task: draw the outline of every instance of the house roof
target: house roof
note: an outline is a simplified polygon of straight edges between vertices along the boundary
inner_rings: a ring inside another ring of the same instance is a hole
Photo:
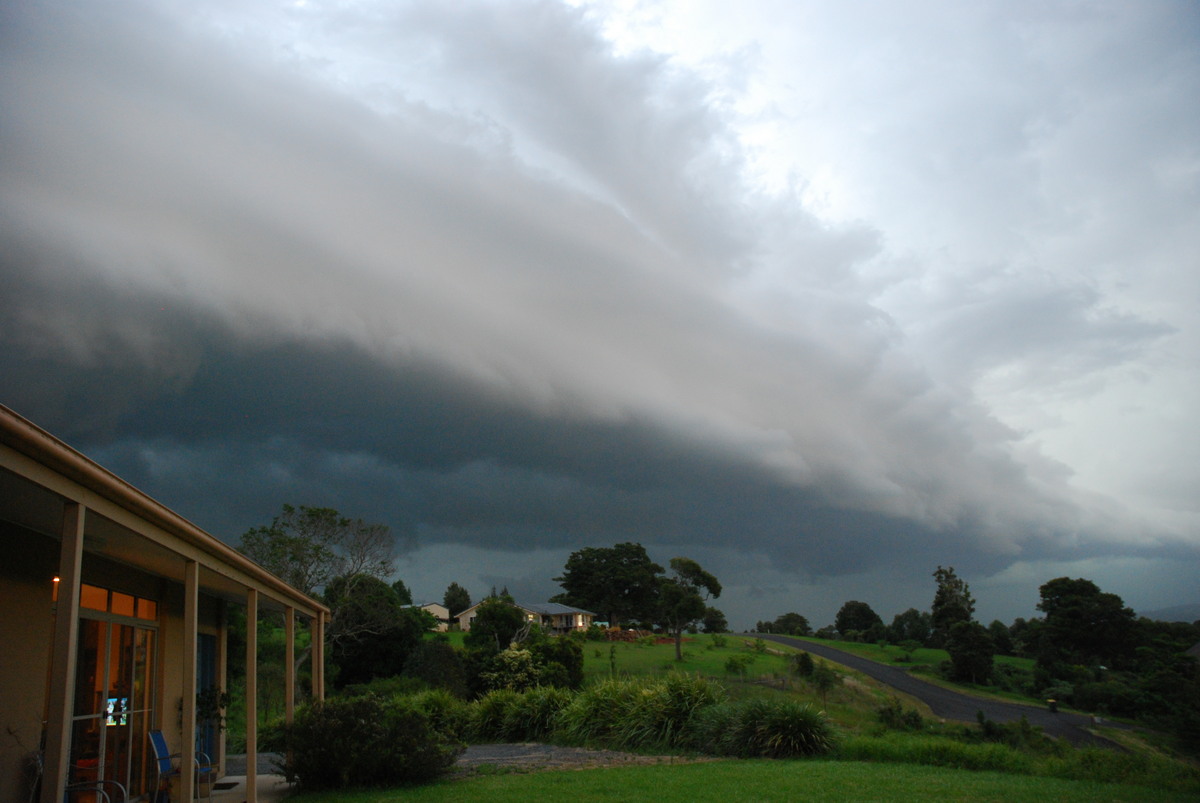
[[[531,612],[543,615],[562,615],[580,613],[595,616],[593,612],[552,602],[540,603],[530,603],[516,602],[517,606]]]
[[[201,581],[207,593],[239,599],[246,588],[256,588],[265,595],[261,605],[292,605],[304,615],[329,617],[329,607],[300,592],[229,545],[211,535],[7,407],[0,405],[0,470],[0,496],[5,502],[4,517],[18,526],[53,537],[61,526],[63,499],[85,502],[90,512],[85,550],[182,582],[183,555],[198,562],[203,570]]]
[[[559,615],[582,614],[596,616],[593,612],[552,602],[538,603],[528,603],[515,601],[511,604],[527,612],[540,615]],[[459,613],[459,616],[470,613],[486,602],[491,598],[485,598]]]

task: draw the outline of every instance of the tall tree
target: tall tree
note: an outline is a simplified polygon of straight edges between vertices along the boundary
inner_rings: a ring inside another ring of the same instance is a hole
[[[403,605],[413,605],[413,599],[411,591],[407,585],[399,578],[392,583],[391,589],[395,592],[398,601]]]
[[[883,625],[882,620],[879,616],[867,603],[855,600],[845,602],[835,617],[835,627],[843,637],[856,632],[861,633]]]
[[[387,526],[344,517],[334,509],[301,506],[297,508],[286,504],[270,526],[249,529],[241,538],[240,551],[299,590],[310,595],[322,590],[332,578],[366,576],[383,579],[392,574],[395,548],[394,537]]]
[[[328,630],[331,660],[338,668],[336,685],[343,686],[354,683],[362,683],[376,677],[388,677],[400,674],[409,655],[420,643],[423,633],[433,628],[433,620],[425,611],[403,607],[392,588],[378,578],[361,575],[353,577],[336,578],[327,585],[325,598],[334,614]]]
[[[352,635],[359,629],[357,625],[342,628],[337,623],[348,619],[339,615],[337,604],[354,599],[357,586],[372,580],[380,582],[394,572],[394,537],[387,526],[344,517],[334,509],[302,506],[298,508],[285,504],[269,526],[253,528],[243,534],[239,548],[244,554],[304,593],[314,595],[323,590],[336,578],[344,578],[331,609],[334,623],[326,632],[330,640]],[[311,653],[311,645],[296,656],[296,667],[301,666]]]
[[[471,606],[471,599],[467,590],[456,582],[451,582],[444,593],[443,600],[443,604],[447,609],[451,618],[456,618],[458,614],[465,610]]]
[[[1136,645],[1134,636],[1136,619],[1133,611],[1125,606],[1121,597],[1115,594],[1102,592],[1094,582],[1083,578],[1074,579],[1063,577],[1049,581],[1039,588],[1041,600],[1037,607],[1046,614],[1037,649],[1038,665],[1048,668],[1057,663],[1087,665],[1101,663],[1113,666],[1131,654]]]
[[[808,636],[812,635],[812,629],[806,617],[794,612],[790,612],[782,615],[768,625],[769,632],[797,636]]]
[[[635,619],[648,619],[652,617],[658,591],[658,579],[664,568],[650,560],[643,546],[637,543],[619,543],[611,547],[588,547],[572,553],[567,560],[562,576],[553,579],[565,589],[562,593],[551,597],[551,601],[592,611],[607,619],[614,626]]]
[[[943,647],[954,624],[973,620],[974,602],[967,583],[957,576],[953,567],[944,568],[939,565],[933,574],[937,584],[937,588],[931,609],[931,642],[934,646]]]
[[[659,580],[658,620],[674,637],[677,662],[682,660],[682,633],[689,625],[704,618],[707,609],[706,599],[719,597],[722,589],[716,577],[702,568],[695,560],[677,556],[669,562],[674,576]]]
[[[975,683],[984,683],[991,677],[995,650],[994,643],[986,628],[977,622],[971,620],[956,622],[950,629],[946,642],[946,649],[950,656],[953,680]]]
[[[724,633],[728,631],[728,623],[725,614],[720,610],[709,605],[706,610],[703,620],[703,629],[705,633]]]
[[[464,645],[469,648],[493,652],[498,652],[507,648],[515,641],[519,641],[523,635],[528,634],[529,624],[523,611],[514,605],[511,600],[496,596],[486,599],[478,608],[469,630],[464,638]]]
[[[910,608],[902,613],[895,616],[889,630],[888,636],[891,641],[898,644],[907,641],[914,641],[924,645],[928,643],[931,633],[931,617],[929,613],[914,608]]]

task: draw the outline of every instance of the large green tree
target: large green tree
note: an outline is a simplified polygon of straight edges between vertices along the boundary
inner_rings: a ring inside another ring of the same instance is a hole
[[[484,600],[477,609],[469,630],[464,638],[464,645],[471,649],[498,652],[507,648],[529,631],[529,624],[523,611],[515,605],[510,598],[492,596]]]
[[[637,543],[619,543],[611,547],[588,547],[572,553],[567,560],[562,576],[553,579],[565,590],[551,598],[551,601],[596,612],[614,626],[636,619],[649,619],[653,614],[658,593],[658,580],[663,571],[662,567],[650,560],[643,546]]]
[[[689,625],[704,618],[707,609],[706,600],[720,596],[721,586],[716,577],[702,568],[698,562],[689,558],[677,557],[670,561],[672,576],[661,579],[658,583],[658,621],[674,638],[677,662],[682,660],[682,633]]]
[[[944,646],[949,636],[950,630],[956,623],[973,621],[974,601],[970,593],[968,584],[957,576],[953,567],[944,568],[939,565],[933,574],[937,587],[931,609],[931,645],[940,647]]]
[[[950,656],[952,676],[954,680],[979,684],[988,681],[992,675],[995,647],[986,627],[973,620],[956,622],[950,629],[945,647]]]
[[[418,609],[403,607],[393,589],[376,577],[360,576],[333,579],[327,586],[325,598],[334,614],[329,628],[330,659],[337,668],[336,684],[341,687],[351,684],[366,682],[376,677],[388,677],[401,674],[408,656],[420,643],[424,633],[432,629],[434,622],[427,613]]]
[[[1094,665],[1099,663],[1113,667],[1131,655],[1136,645],[1135,615],[1116,594],[1102,592],[1094,582],[1083,578],[1074,579],[1062,577],[1049,581],[1039,588],[1041,600],[1037,606],[1045,615],[1037,649],[1038,664],[1047,670],[1058,664]]]
[[[883,625],[882,619],[867,603],[855,600],[846,601],[835,616],[835,627],[842,636],[846,637],[852,633],[862,633],[877,627],[882,629]]]
[[[239,549],[246,555],[302,592],[312,595],[322,590],[333,578],[365,576],[385,579],[394,572],[395,539],[387,526],[344,517],[334,509],[301,506],[297,508],[287,504],[269,526],[253,528],[243,534]]]
[[[891,625],[888,629],[888,636],[891,641],[898,644],[907,641],[914,641],[924,645],[928,643],[931,633],[931,617],[929,613],[914,608],[910,608],[895,616]]]
[[[380,627],[372,618],[341,614],[340,606],[356,599],[356,589],[361,583],[381,582],[394,573],[395,541],[389,527],[343,516],[335,509],[285,505],[269,526],[253,528],[243,534],[239,548],[246,555],[302,592],[313,596],[327,590],[334,578],[342,578],[338,589],[329,602],[333,620],[325,632],[332,647],[337,642],[355,638],[358,633],[377,633]],[[312,645],[296,656],[297,669],[308,659]]]
[[[444,593],[443,600],[443,604],[447,609],[451,618],[456,618],[458,614],[465,610],[471,606],[471,599],[467,590],[456,582],[451,582]]]

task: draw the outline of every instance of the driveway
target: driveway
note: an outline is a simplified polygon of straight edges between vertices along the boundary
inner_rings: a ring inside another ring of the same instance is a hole
[[[1088,732],[1085,728],[1092,723],[1089,716],[1067,713],[1052,713],[1046,708],[990,700],[946,689],[919,679],[902,669],[873,661],[824,645],[773,634],[744,634],[749,638],[757,638],[804,650],[812,654],[849,667],[926,703],[938,718],[967,722],[977,722],[977,712],[982,711],[988,719],[1001,723],[1019,720],[1022,715],[1032,724],[1042,728],[1047,735],[1065,739],[1075,745],[1087,745],[1113,747],[1114,743]]]

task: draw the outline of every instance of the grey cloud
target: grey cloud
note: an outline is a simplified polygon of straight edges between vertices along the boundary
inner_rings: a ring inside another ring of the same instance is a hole
[[[214,36],[205,17],[177,17],[167,6],[57,5],[6,10],[0,101],[9,112],[0,137],[0,287],[9,309],[0,323],[0,384],[3,400],[226,538],[269,519],[280,503],[325,504],[393,525],[410,550],[459,547],[559,554],[584,544],[636,539],[665,550],[753,550],[790,574],[835,575],[948,562],[994,572],[1017,559],[1060,559],[1067,548],[1120,551],[1130,516],[1071,487],[1069,468],[1033,453],[961,383],[927,369],[928,344],[913,341],[911,324],[870,303],[865,263],[880,259],[887,240],[867,223],[829,230],[792,201],[760,199],[743,185],[728,123],[707,101],[707,86],[658,57],[616,57],[584,14],[550,3],[489,5],[471,13],[439,2],[314,12],[302,37],[284,26],[274,60],[250,48],[260,34],[233,26]],[[1170,329],[1123,312],[1096,316],[1101,300],[1068,287],[1000,283],[973,309],[968,286],[950,287],[951,311],[928,323],[956,377],[1065,342],[1085,345],[1060,361],[1068,374],[1127,359]],[[320,35],[357,56],[314,62]],[[373,59],[383,66],[379,86],[364,86],[362,72]],[[242,23],[270,27],[273,16],[254,6]],[[1019,322],[1041,304],[1040,329]]]

